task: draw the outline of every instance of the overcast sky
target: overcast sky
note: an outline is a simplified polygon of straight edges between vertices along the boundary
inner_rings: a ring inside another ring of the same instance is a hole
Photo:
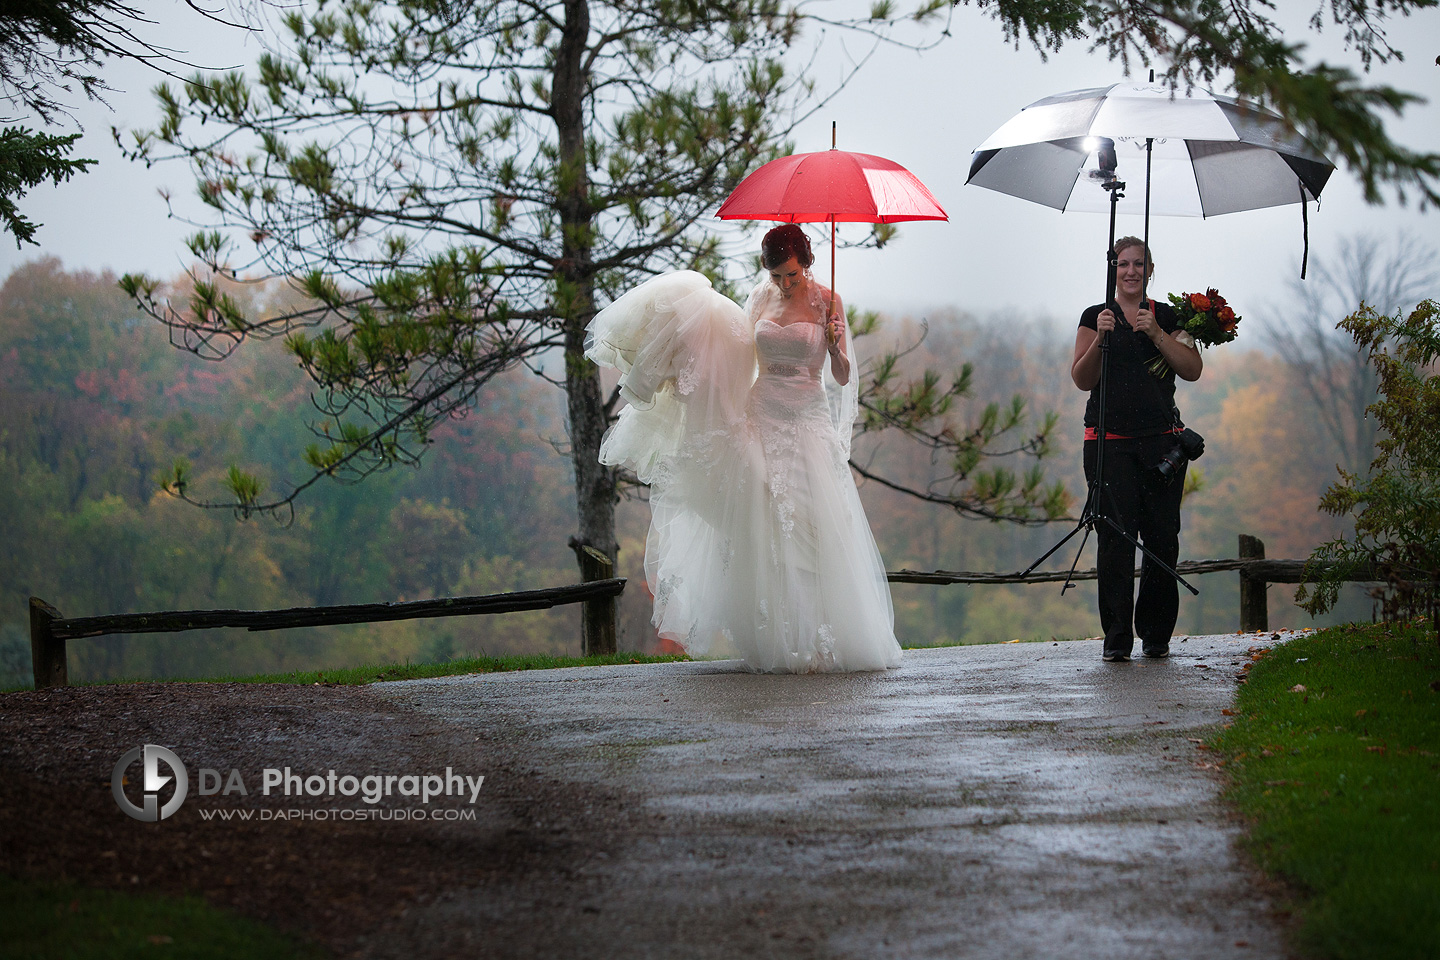
[[[951,37],[925,54],[884,47],[869,61],[861,77],[797,130],[797,151],[828,149],[831,120],[838,122],[840,148],[886,156],[905,165],[925,182],[950,214],[950,222],[902,224],[900,239],[883,250],[840,250],[838,289],[851,304],[897,312],[923,313],[929,307],[952,305],[980,313],[1009,309],[1068,318],[1100,298],[1104,279],[1105,217],[1086,213],[1065,213],[964,184],[972,150],[1025,105],[1048,95],[1123,80],[1119,66],[1075,43],[1045,62],[1030,49],[1005,46],[996,23],[967,7],[957,9]],[[167,187],[195,210],[193,180],[183,164],[161,164],[150,170],[122,159],[111,140],[109,126],[142,127],[154,124],[153,73],[124,63],[110,68],[113,113],[89,104],[77,113],[87,132],[76,155],[99,159],[99,169],[59,188],[39,187],[21,201],[22,212],[42,223],[40,248],[0,244],[0,275],[37,256],[57,255],[67,267],[172,275],[186,263],[181,238],[193,229],[168,219],[157,189]],[[1297,274],[1301,247],[1301,209],[1294,205],[1210,219],[1155,218],[1151,230],[1158,293],[1218,286],[1244,316],[1284,305],[1286,281]],[[1429,99],[1389,125],[1393,135],[1410,148],[1440,152],[1440,10],[1393,23],[1390,38],[1406,55],[1406,63],[1379,66],[1369,76]],[[1440,248],[1437,213],[1402,207],[1390,195],[1384,207],[1366,205],[1355,177],[1342,167],[1333,175],[1310,219],[1311,256],[1329,256],[1344,236],[1360,231],[1386,235],[1405,229]],[[253,62],[261,47],[236,31],[200,24],[194,14],[171,0],[148,0],[173,44],[207,67]],[[1309,59],[1359,66],[1334,29],[1316,37],[1303,28],[1314,3],[1288,5],[1287,39],[1307,41]],[[832,47],[816,73],[822,86],[839,72],[839,51]],[[1120,217],[1120,233],[1140,233],[1139,217]],[[841,236],[865,234],[864,226],[843,227]],[[828,274],[828,250],[815,267]]]

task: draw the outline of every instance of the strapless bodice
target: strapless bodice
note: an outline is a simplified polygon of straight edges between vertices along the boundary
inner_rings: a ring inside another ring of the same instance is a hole
[[[755,325],[755,339],[760,375],[801,376],[817,380],[827,353],[823,326],[815,323],[799,322],[783,326],[763,317]]]

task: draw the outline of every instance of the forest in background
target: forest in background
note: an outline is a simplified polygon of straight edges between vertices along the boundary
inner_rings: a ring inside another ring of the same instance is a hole
[[[44,597],[67,616],[178,609],[302,606],[470,595],[573,583],[573,496],[565,449],[563,394],[522,368],[487,386],[474,410],[438,429],[421,469],[393,469],[351,486],[336,483],[311,488],[289,523],[202,510],[169,498],[156,480],[178,456],[193,464],[192,491],[218,493],[231,463],[253,468],[274,488],[303,473],[301,451],[314,440],[305,424],[310,382],[278,343],[243,351],[221,364],[199,359],[168,344],[165,329],[137,312],[110,275],[67,271],[52,258],[17,268],[0,286],[0,687],[29,680],[28,596]],[[1320,406],[1334,390],[1315,391],[1317,371],[1261,347],[1262,314],[1247,312],[1241,342],[1207,354],[1205,376],[1176,395],[1189,424],[1205,436],[1204,485],[1185,500],[1181,559],[1234,557],[1239,532],[1264,539],[1268,556],[1301,558],[1340,530],[1315,506],[1338,464],[1354,458]],[[579,654],[578,609],[250,634],[225,631],[118,637],[71,642],[73,679],[223,675],[485,654]],[[1025,395],[1033,414],[1055,409],[1062,417],[1054,455],[1044,462],[1082,500],[1080,413],[1085,398],[1068,380],[1073,318],[1000,315],[978,318],[955,308],[931,312],[927,333],[905,361],[945,372],[973,363],[975,406]],[[1059,586],[894,586],[897,634],[905,645],[1089,636],[1098,632],[1092,584],[1061,596]],[[888,568],[1013,571],[1022,568],[1068,531],[1070,523],[1024,527],[960,517],[870,482],[860,491]],[[621,649],[656,650],[642,568],[648,509],[640,499],[621,504],[619,574],[630,578],[621,609]],[[1178,631],[1192,634],[1234,631],[1238,622],[1238,579],[1233,573],[1196,578],[1202,593],[1183,597]],[[939,474],[926,451],[902,437],[861,438],[856,460],[920,487]],[[1270,587],[1271,626],[1370,618],[1370,603],[1357,586],[1326,621],[1313,621],[1290,603],[1292,587]],[[861,355],[877,356],[885,342],[914,344],[925,331],[917,318],[887,318]],[[264,306],[285,289],[236,286],[234,295]],[[1070,563],[1075,540],[1046,566]],[[1093,566],[1093,538],[1080,565]]]

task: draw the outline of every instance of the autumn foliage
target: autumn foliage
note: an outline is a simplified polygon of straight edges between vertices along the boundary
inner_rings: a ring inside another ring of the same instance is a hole
[[[259,464],[259,479],[279,490],[292,479],[294,445],[303,442],[310,383],[279,346],[212,364],[171,348],[162,328],[142,320],[109,275],[66,271],[53,259],[21,266],[0,287],[0,538],[0,684],[28,679],[27,596],[40,595],[69,616],[151,610],[334,604],[487,593],[572,583],[574,511],[560,392],[530,376],[503,378],[468,415],[439,425],[422,468],[388,470],[358,485],[322,483],[285,524],[196,509],[161,492],[157,478],[183,457],[196,494],[220,491],[231,463]],[[1345,530],[1343,521],[1314,509],[1339,457],[1303,404],[1286,366],[1267,354],[1226,350],[1209,355],[1204,378],[1181,387],[1178,399],[1187,421],[1209,440],[1204,487],[1185,501],[1182,558],[1234,557],[1237,533],[1260,535],[1270,557],[1302,557]],[[475,653],[579,653],[577,611],[564,608],[540,613],[251,635],[241,632],[103,638],[72,643],[72,677],[80,678],[204,675],[342,666],[383,659],[423,661]],[[1059,413],[1047,475],[1083,500],[1080,452],[1081,393],[1066,378],[1074,321],[1006,315],[980,319],[953,309],[929,314],[930,335],[902,361],[901,374],[973,364],[972,391],[953,400],[958,421],[980,420],[992,398],[1021,394],[1032,409]],[[1061,596],[1058,586],[937,587],[896,584],[897,633],[906,645],[1094,635],[1098,630],[1090,588]],[[862,479],[860,491],[888,568],[1014,571],[1027,565],[1068,528],[976,521]],[[619,574],[631,578],[621,605],[621,647],[655,650],[642,564],[649,509],[641,498],[618,504]],[[953,474],[954,464],[911,436],[886,430],[857,438],[855,460],[920,490]],[[1179,630],[1197,633],[1234,630],[1238,607],[1236,579],[1225,574],[1201,578],[1202,597],[1184,600]],[[887,343],[914,344],[919,319],[892,316],[859,346],[873,358]],[[1277,626],[1310,623],[1275,586],[1271,591],[1271,623]],[[1369,600],[1341,595],[1331,618],[1369,616]]]

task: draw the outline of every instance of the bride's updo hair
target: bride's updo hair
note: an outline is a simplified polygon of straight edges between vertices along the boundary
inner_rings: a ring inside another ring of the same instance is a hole
[[[814,257],[809,238],[797,224],[789,223],[773,228],[764,235],[761,245],[761,259],[763,267],[768,270],[778,267],[793,257],[801,267],[808,268],[814,263]]]

